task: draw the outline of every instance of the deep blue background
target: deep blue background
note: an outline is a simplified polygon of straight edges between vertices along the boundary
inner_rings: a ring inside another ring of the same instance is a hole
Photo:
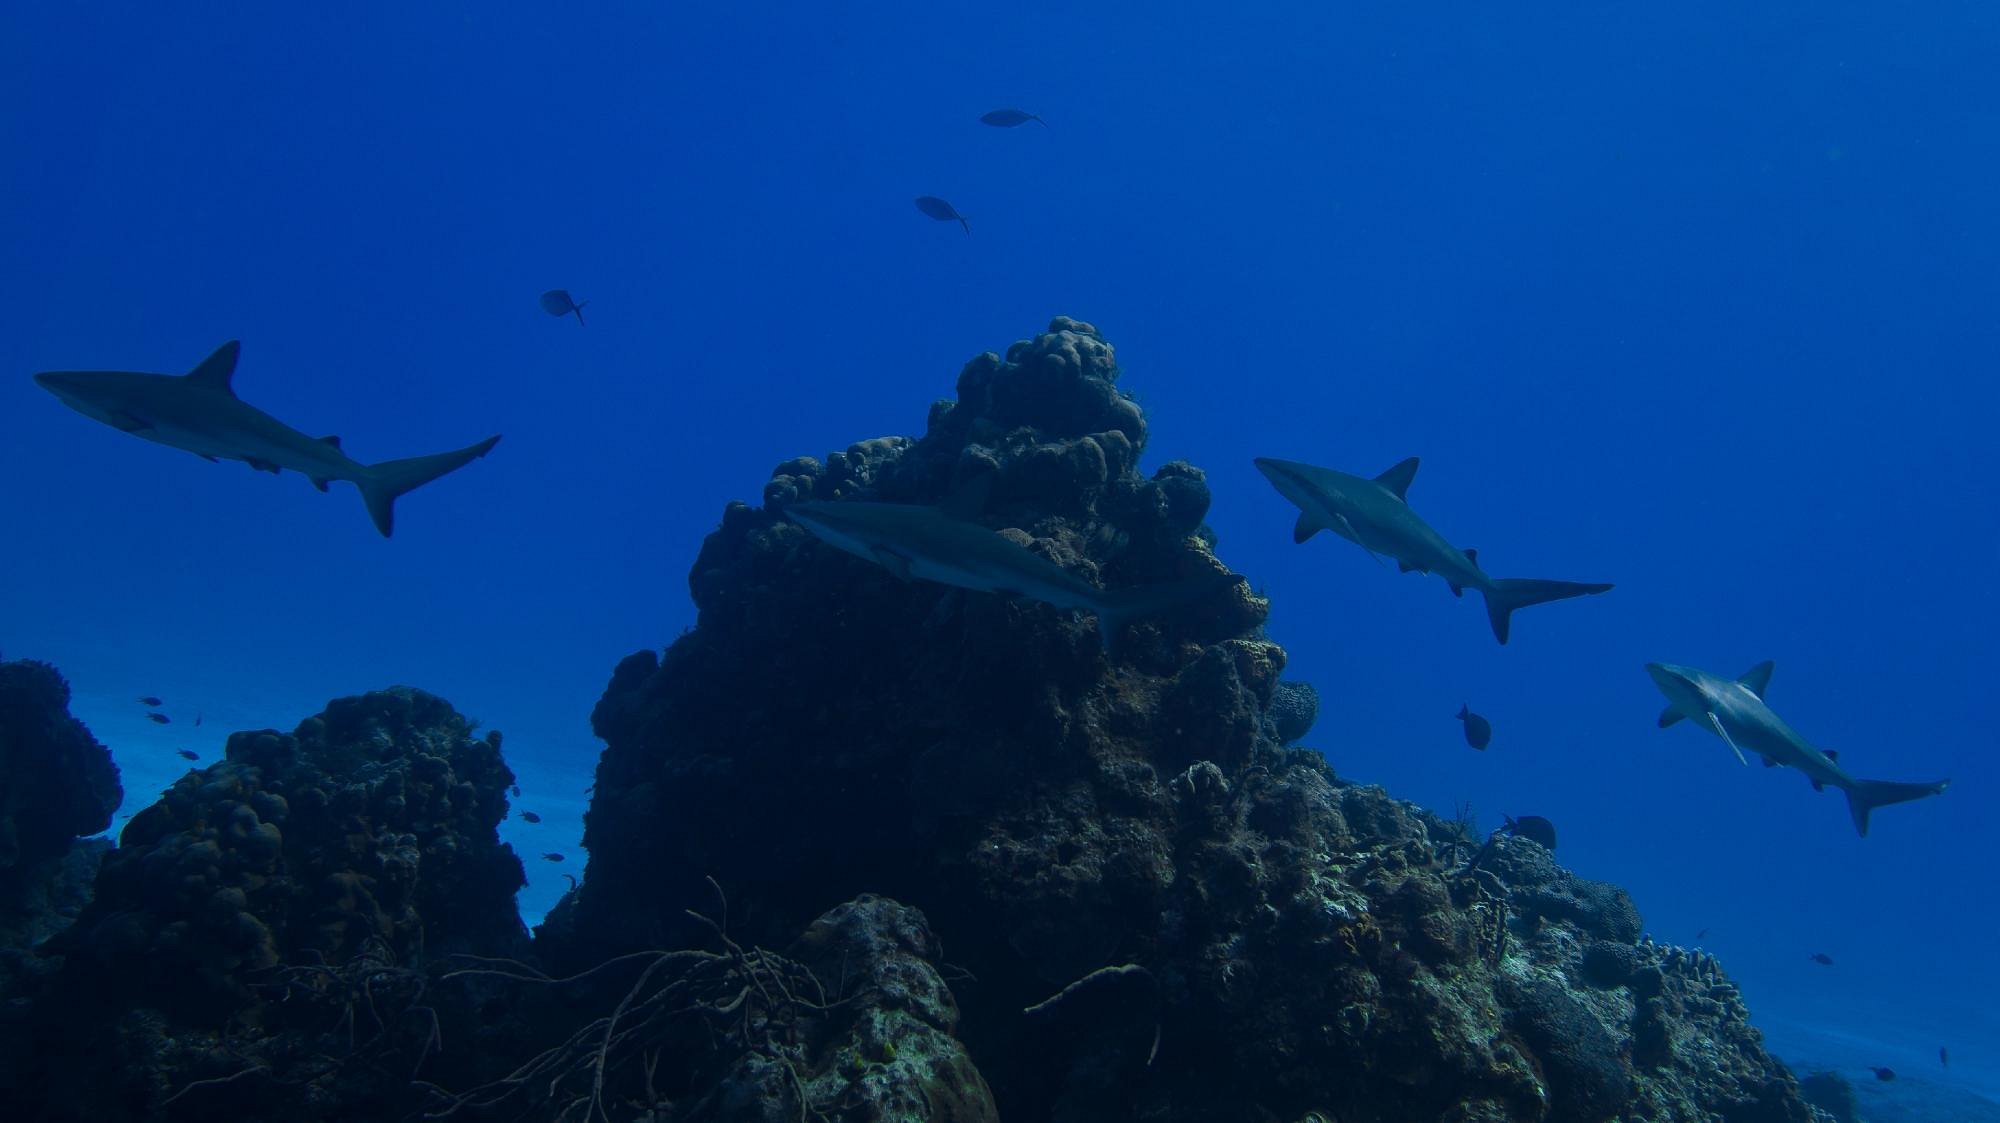
[[[2000,334],[2000,29],[1987,3],[1698,3],[1666,5],[1081,5],[209,5],[204,19],[140,4],[6,5],[0,19],[0,653],[57,662],[141,802],[235,728],[292,725],[334,696],[406,681],[499,728],[544,825],[509,824],[536,877],[523,908],[538,915],[563,884],[541,850],[573,851],[595,751],[586,716],[618,656],[665,643],[692,619],[684,574],[727,499],[755,497],[773,464],[887,433],[915,433],[964,360],[1074,314],[1106,332],[1154,426],[1146,467],[1184,457],[1209,469],[1222,556],[1276,597],[1271,631],[1327,700],[1313,739],[1345,774],[1428,804],[1553,817],[1568,864],[1631,886],[1657,938],[1688,942],[1702,928],[1778,1041],[1859,1037],[1862,1055],[1935,1079],[2000,1088],[1994,889],[1994,361]],[[242,338],[241,395],[367,461],[440,450],[503,431],[494,455],[402,501],[396,538],[377,538],[350,486],[329,494],[128,438],[66,410],[27,378],[51,367],[184,371],[226,338]],[[1291,545],[1292,510],[1249,465],[1267,454],[1368,473],[1421,454],[1412,505],[1497,574],[1618,582],[1606,597],[1521,612],[1507,649],[1438,580],[1395,576],[1331,536]],[[1640,665],[1659,658],[1731,673],[1774,657],[1773,706],[1863,776],[1958,781],[1944,798],[1881,812],[1867,841],[1795,774],[1742,769],[1713,737],[1652,727],[1661,702]],[[535,296],[560,285],[591,301],[586,328],[545,316]],[[1469,752],[1452,717],[1463,700],[1494,719],[1493,750]],[[917,194],[942,194],[971,217],[972,235],[915,213]],[[1042,112],[1051,128],[989,129],[975,118],[1003,104]],[[134,696],[164,694],[177,724],[147,725]]]

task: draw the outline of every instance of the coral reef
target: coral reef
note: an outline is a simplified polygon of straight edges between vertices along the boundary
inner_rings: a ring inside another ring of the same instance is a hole
[[[0,950],[22,950],[49,936],[73,919],[81,903],[80,886],[88,883],[103,846],[72,847],[77,838],[106,829],[124,794],[109,752],[68,711],[70,689],[56,669],[39,661],[0,661]]]
[[[415,1101],[408,1079],[442,1035],[473,1036],[479,1015],[462,993],[434,998],[425,968],[453,953],[521,954],[527,943],[512,897],[524,880],[519,860],[496,838],[512,776],[501,759],[498,734],[474,740],[469,723],[433,695],[399,688],[337,701],[289,734],[266,730],[232,735],[223,761],[186,775],[130,821],[97,875],[93,898],[74,925],[42,946],[61,966],[0,1029],[8,1035],[0,1081],[14,1102],[48,1104],[46,1118],[142,1118],[165,1107],[215,1117],[351,1118]]]
[[[1178,461],[1142,477],[1145,419],[1117,389],[1112,350],[1089,324],[1058,318],[1047,333],[964,367],[956,401],[936,404],[922,439],[883,438],[777,466],[759,508],[730,503],[689,574],[700,623],[659,656],[640,652],[619,664],[592,720],[607,744],[587,825],[588,877],[538,933],[538,953],[564,970],[696,938],[706,874],[729,884],[745,942],[777,941],[829,903],[872,890],[921,908],[975,983],[960,988],[963,1035],[1008,1119],[1267,1121],[1726,1119],[1734,1123],[1810,1119],[1788,1074],[1764,1053],[1732,988],[1709,960],[1639,942],[1639,915],[1622,891],[1568,875],[1535,842],[1494,838],[1473,863],[1457,829],[1377,790],[1341,782],[1318,754],[1281,745],[1310,726],[1300,694],[1278,689],[1285,653],[1261,634],[1267,605],[1241,585],[1185,612],[1144,622],[1111,659],[1093,642],[1089,623],[1040,604],[897,580],[887,570],[823,546],[782,516],[799,499],[940,502],[971,477],[995,477],[982,522],[1105,588],[1223,572],[1200,525],[1209,500],[1201,471]]]

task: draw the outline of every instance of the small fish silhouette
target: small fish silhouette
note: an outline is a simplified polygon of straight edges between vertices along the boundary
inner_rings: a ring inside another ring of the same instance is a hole
[[[1877,1079],[1885,1082],[1895,1080],[1897,1075],[1892,1069],[1886,1067],[1874,1066],[1869,1066]]]
[[[1535,841],[1551,852],[1556,848],[1556,832],[1552,822],[1544,817],[1529,815],[1517,819],[1511,816],[1503,816],[1504,822],[1503,828],[1511,837],[1526,838]]]
[[[519,798],[521,794],[520,788],[518,784],[510,785],[510,793],[514,798]]]
[[[1940,1046],[1938,1053],[1941,1065],[1948,1068],[1949,1062],[1948,1052],[1946,1047]]]
[[[156,709],[163,704],[163,700],[155,696],[143,696],[138,699],[139,703],[147,707]]]
[[[1491,726],[1487,719],[1470,711],[1468,706],[1463,704],[1457,718],[1464,723],[1464,735],[1468,744],[1476,750],[1483,751],[1488,747],[1492,733]]]
[[[582,327],[584,321],[580,311],[588,302],[579,303],[573,300],[569,292],[563,289],[547,290],[539,298],[541,307],[552,316],[559,317],[574,314]]]
[[[1824,953],[1814,953],[1809,957],[1812,962],[1825,966],[1832,966],[1835,962],[1830,956]]]
[[[170,724],[170,718],[162,713],[155,712],[147,714],[148,719],[157,724]]]
[[[541,822],[541,816],[534,812],[524,810],[518,815],[521,819],[529,823],[533,824]]]
[[[546,852],[541,856],[544,860],[552,862],[561,862],[565,860],[563,854],[556,852]]]
[[[199,711],[193,722],[193,727],[201,727],[203,719],[202,715]]]
[[[185,759],[192,761],[199,759],[199,754],[191,750],[182,749],[178,751],[178,755]]]
[[[1047,123],[1037,115],[1015,108],[1003,108],[991,111],[981,116],[979,121],[990,126],[1006,128],[1012,128],[1032,120],[1047,127]]]
[[[1695,939],[1698,941],[1707,937],[1709,930],[1710,929],[1704,928],[1697,933]]]
[[[969,222],[948,202],[938,197],[925,195],[917,197],[914,202],[917,208],[927,216],[940,221],[958,221],[969,236]]]

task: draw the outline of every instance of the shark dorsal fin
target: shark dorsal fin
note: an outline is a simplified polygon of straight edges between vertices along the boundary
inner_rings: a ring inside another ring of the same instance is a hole
[[[1765,695],[1774,666],[1774,661],[1767,660],[1749,669],[1736,680],[1761,699]]]
[[[233,340],[222,345],[186,376],[188,381],[208,389],[215,390],[234,397],[231,380],[240,352],[240,342]]]
[[[1406,493],[1416,473],[1419,463],[1419,457],[1410,457],[1400,462],[1376,477],[1376,482],[1381,484],[1401,499],[1406,498]]]
[[[329,445],[336,449],[341,449],[341,439],[336,435],[330,435],[320,438],[320,441]]]
[[[990,471],[958,483],[939,505],[940,511],[949,517],[964,520],[976,520],[982,515],[991,495],[997,473]]]

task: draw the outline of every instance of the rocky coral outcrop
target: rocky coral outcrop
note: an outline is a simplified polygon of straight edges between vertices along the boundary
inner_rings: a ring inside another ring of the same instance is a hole
[[[14,1102],[46,1105],[45,1118],[144,1118],[168,1105],[206,1117],[353,1118],[418,1102],[408,1083],[413,1069],[445,1036],[473,1037],[479,1018],[462,995],[434,995],[427,970],[453,953],[520,955],[527,941],[512,898],[524,879],[518,858],[496,838],[513,776],[502,760],[497,732],[480,739],[446,702],[420,691],[400,688],[336,701],[289,734],[269,730],[231,735],[223,761],[188,773],[130,821],[99,871],[92,900],[74,925],[41,949],[62,968],[4,1028],[13,1035],[0,1081]]]
[[[971,361],[921,439],[883,438],[777,467],[758,507],[731,503],[689,574],[700,623],[660,655],[640,653],[619,664],[592,720],[607,744],[587,825],[588,877],[541,931],[539,951],[569,972],[621,953],[687,941],[710,874],[732,887],[736,930],[747,942],[779,940],[829,902],[879,891],[924,910],[956,963],[979,981],[964,989],[961,1032],[1009,1120],[1272,1121],[1723,1119],[1736,1123],[1810,1119],[1788,1075],[1763,1052],[1728,984],[1704,961],[1639,943],[1639,914],[1616,888],[1571,877],[1530,841],[1496,839],[1479,861],[1447,825],[1379,791],[1341,782],[1317,753],[1281,747],[1281,730],[1303,732],[1303,698],[1277,691],[1285,653],[1261,634],[1267,604],[1242,587],[1133,628],[1113,659],[1099,651],[1089,623],[1043,605],[910,582],[821,544],[782,516],[801,499],[937,503],[976,476],[994,479],[982,522],[1105,588],[1223,572],[1200,525],[1210,499],[1200,470],[1178,461],[1142,476],[1145,419],[1117,387],[1112,350],[1090,325],[1059,318],[1044,335]]]
[[[37,661],[0,661],[0,950],[21,951],[53,934],[76,917],[103,845],[74,846],[78,838],[105,830],[123,797],[119,774],[109,752],[68,710],[70,689],[56,668]]]

